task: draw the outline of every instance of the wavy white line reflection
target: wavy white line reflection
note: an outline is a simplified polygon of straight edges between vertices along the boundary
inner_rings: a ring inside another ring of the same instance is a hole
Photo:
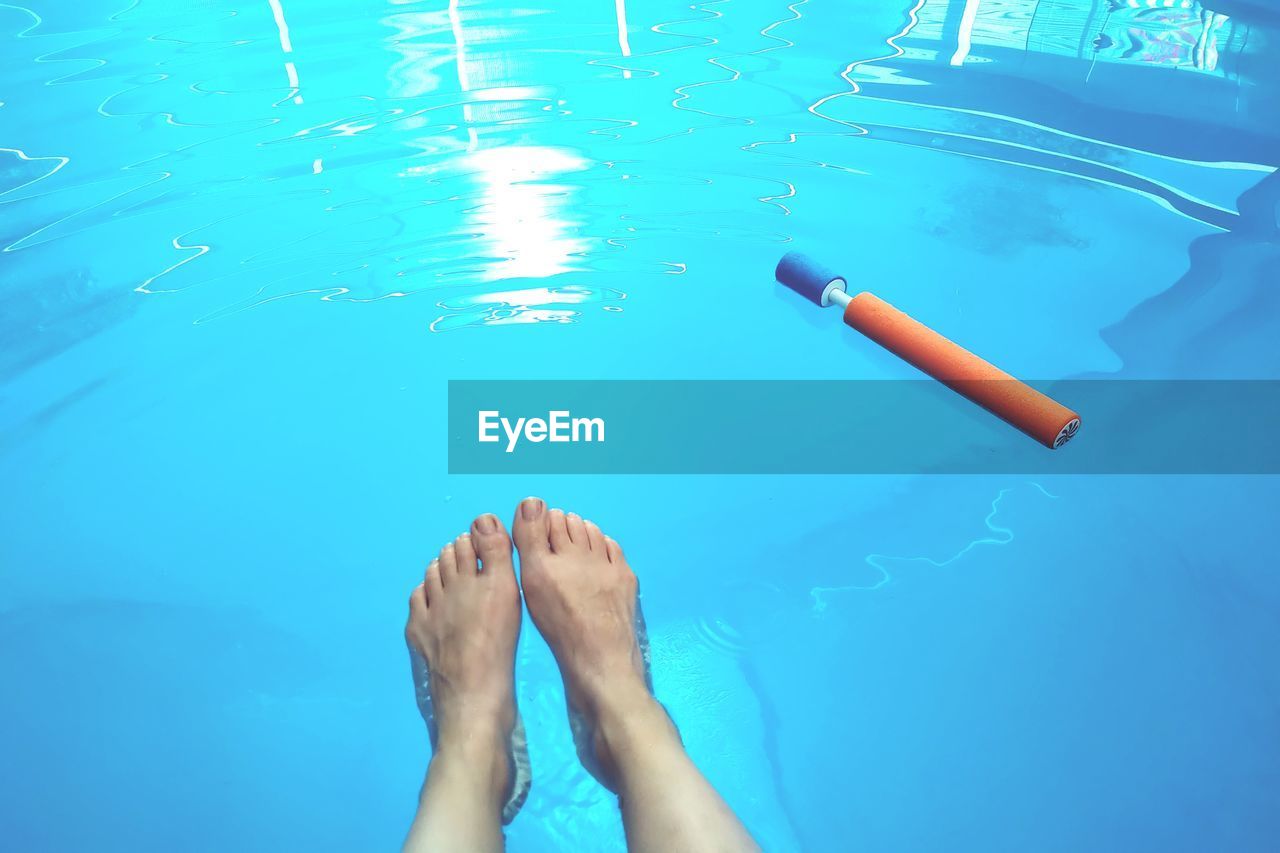
[[[880,575],[880,579],[872,585],[849,585],[830,587],[815,587],[810,590],[812,601],[812,613],[820,616],[829,606],[828,598],[833,594],[872,591],[886,586],[892,579],[888,566],[896,563],[905,564],[921,564],[934,568],[944,568],[954,563],[979,547],[990,546],[1005,546],[1015,540],[1013,528],[998,526],[994,521],[1000,511],[1001,502],[1015,489],[1011,487],[1000,490],[990,505],[990,509],[982,522],[990,535],[979,536],[965,544],[949,557],[939,559],[923,556],[893,556],[873,553],[866,556],[863,561]],[[1038,482],[1027,483],[1045,497],[1057,500],[1058,496],[1050,493]]]
[[[287,22],[281,0],[268,0],[276,25],[282,52],[287,58],[293,54],[293,48]],[[294,103],[300,105],[304,103],[301,93],[298,73],[295,63],[290,59],[286,59],[284,65],[289,86],[293,90],[291,96]]]

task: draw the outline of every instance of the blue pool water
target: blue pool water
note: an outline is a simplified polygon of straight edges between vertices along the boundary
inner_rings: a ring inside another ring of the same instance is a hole
[[[1020,377],[1280,378],[1277,211],[1280,194],[1280,25],[1260,0],[1113,2],[1103,0],[496,1],[482,0],[25,0],[0,6],[0,845],[12,850],[368,851],[396,849],[409,822],[428,752],[401,637],[406,597],[430,555],[483,510],[506,516],[528,492],[588,515],[624,543],[643,583],[658,688],[695,758],[768,850],[1266,850],[1280,834],[1280,580],[1276,575],[1276,480],[1262,477],[466,477],[447,474],[444,404],[447,378],[909,378],[913,372],[771,283],[777,256],[802,245]],[[530,734],[535,787],[508,835],[513,851],[622,849],[615,804],[577,765],[550,653],[528,624],[519,650],[518,693]]]

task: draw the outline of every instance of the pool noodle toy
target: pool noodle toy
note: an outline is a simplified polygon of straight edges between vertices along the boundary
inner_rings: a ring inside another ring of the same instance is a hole
[[[821,307],[841,305],[845,323],[925,373],[991,412],[1051,449],[1061,447],[1077,433],[1081,422],[1078,414],[991,364],[869,292],[863,292],[851,297],[846,291],[846,279],[801,253],[789,252],[781,259],[775,273],[778,281]]]

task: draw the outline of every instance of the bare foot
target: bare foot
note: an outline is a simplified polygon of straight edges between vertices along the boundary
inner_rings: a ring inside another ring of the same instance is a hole
[[[648,689],[644,662],[636,634],[637,581],[618,544],[591,522],[556,509],[549,510],[539,498],[528,498],[518,506],[513,530],[521,562],[521,583],[530,616],[553,650],[564,681],[571,714],[583,720],[594,760],[587,765],[608,788],[619,790],[619,741],[637,725],[656,728],[662,737],[678,738],[667,717]]]
[[[432,763],[450,762],[464,773],[480,775],[479,787],[493,798],[484,804],[499,813],[511,791],[514,775],[509,746],[517,718],[514,688],[514,657],[521,619],[520,595],[511,560],[511,541],[499,520],[490,513],[476,518],[469,531],[445,546],[427,568],[424,583],[412,590],[406,636],[409,644],[427,663],[435,740]]]

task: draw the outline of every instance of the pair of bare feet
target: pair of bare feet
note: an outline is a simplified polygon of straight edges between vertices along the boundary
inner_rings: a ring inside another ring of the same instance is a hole
[[[514,778],[509,746],[517,718],[513,665],[521,620],[521,590],[532,619],[552,649],[560,669],[570,707],[587,725],[595,772],[602,783],[618,794],[631,849],[754,850],[746,832],[684,753],[674,726],[648,689],[644,664],[635,631],[637,581],[618,544],[591,522],[528,497],[517,506],[511,537],[495,515],[483,514],[428,565],[423,582],[411,594],[406,639],[427,663],[437,739],[407,850],[501,850],[500,815]],[[520,556],[520,577],[517,581],[512,559],[512,537]]]

